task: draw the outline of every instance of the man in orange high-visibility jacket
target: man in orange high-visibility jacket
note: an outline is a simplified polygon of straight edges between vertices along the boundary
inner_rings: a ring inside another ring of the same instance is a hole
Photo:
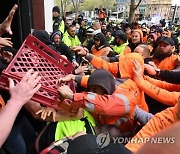
[[[118,127],[123,123],[125,123],[134,119],[136,100],[133,94],[128,91],[116,86],[115,85],[115,80],[111,73],[110,73],[104,69],[97,69],[91,74],[89,78],[83,78],[81,82],[85,82],[83,83],[87,85],[88,92],[74,93],[73,95],[73,93],[68,86],[63,86],[59,87],[59,91],[61,95],[65,98],[71,99],[73,102],[71,103],[72,107],[81,108],[83,108],[92,113],[96,120],[97,120],[102,124],[114,124],[118,126]],[[131,124],[130,128],[126,128],[126,130],[124,130],[120,128],[121,132],[123,132],[127,130],[127,129],[132,130],[132,126]]]
[[[116,62],[110,63],[106,61],[101,58],[94,55],[90,54],[86,48],[80,47],[73,47],[72,49],[80,54],[85,56],[85,58],[89,60],[89,61],[94,67],[99,68],[103,68],[107,70],[112,73],[114,77],[120,78],[124,78],[124,80],[123,84],[120,85],[120,87],[129,91],[133,93],[137,101],[137,106],[145,111],[149,112],[148,111],[148,107],[145,101],[144,94],[144,92],[138,88],[138,87],[134,81],[131,79],[133,79],[134,71],[133,73],[134,60],[137,59],[140,63],[143,70],[144,70],[144,62],[143,58],[140,54],[136,53],[130,53],[125,55],[121,55],[119,59],[119,62]]]
[[[174,53],[173,54],[174,46],[174,40],[173,42],[172,38],[167,37],[163,37],[159,40],[159,44],[154,54],[153,53],[153,58],[152,60],[155,64],[157,67],[158,68],[162,70],[170,70],[177,69],[178,66],[176,64],[177,58],[180,56],[178,55]]]
[[[119,86],[123,79],[114,79],[112,75],[104,69],[96,69],[90,76],[77,76],[70,74],[63,78],[58,79],[61,82],[67,82],[71,80],[76,80],[77,84],[82,86],[86,88],[90,92],[86,92],[78,93],[73,94],[69,87],[61,87],[59,88],[61,95],[74,101],[71,104],[73,108],[83,108],[87,110],[92,113],[95,119],[101,124],[114,124],[120,128],[121,133],[128,132],[132,132],[134,124],[132,120],[136,119],[143,125],[153,116],[136,106],[136,100],[133,94],[127,90],[123,89]]]

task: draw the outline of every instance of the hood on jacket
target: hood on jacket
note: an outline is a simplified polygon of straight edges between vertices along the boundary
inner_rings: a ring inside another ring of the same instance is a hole
[[[61,40],[62,40],[62,33],[59,31],[54,31],[50,36],[50,41],[53,42],[54,42],[54,38],[57,33],[59,35]]]
[[[42,30],[37,30],[33,32],[33,35],[45,44],[48,45],[52,45],[52,42],[50,41],[50,37],[48,33],[46,32],[48,31]]]
[[[90,76],[88,80],[87,88],[88,87],[93,85],[97,85],[103,88],[107,92],[106,94],[110,95],[114,93],[115,89],[115,81],[113,75],[111,73],[104,69],[96,69]]]
[[[138,32],[140,35],[140,41],[143,42],[143,34],[142,30],[138,29],[136,29],[132,32]]]
[[[109,45],[109,44],[105,37],[103,33],[98,33],[93,37],[94,41],[96,38],[96,40],[100,40],[100,45],[95,47],[95,48],[99,50],[104,47],[108,47]]]
[[[120,56],[119,61],[119,66],[121,78],[130,78],[132,79],[134,75],[133,69],[134,65],[134,60],[138,60],[141,66],[143,71],[144,71],[144,62],[143,58],[140,54],[136,53],[128,53],[130,54],[122,55]]]

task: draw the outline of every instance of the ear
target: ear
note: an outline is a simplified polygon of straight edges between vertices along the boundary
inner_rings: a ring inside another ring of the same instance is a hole
[[[171,52],[174,52],[175,51],[175,47],[174,44],[171,48]]]

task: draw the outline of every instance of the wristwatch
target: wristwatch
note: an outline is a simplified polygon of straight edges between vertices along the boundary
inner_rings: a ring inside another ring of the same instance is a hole
[[[157,77],[158,75],[159,77],[160,73],[161,70],[157,68],[156,70],[155,68],[156,74]]]

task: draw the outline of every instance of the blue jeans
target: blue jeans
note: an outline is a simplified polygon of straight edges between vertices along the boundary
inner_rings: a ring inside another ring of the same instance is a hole
[[[33,144],[36,138],[36,136],[35,132],[33,128],[29,122],[26,117],[20,117],[22,118],[17,120],[19,121],[16,121],[8,137],[3,146],[3,148],[6,152],[8,154],[26,154],[27,152],[26,146]]]

